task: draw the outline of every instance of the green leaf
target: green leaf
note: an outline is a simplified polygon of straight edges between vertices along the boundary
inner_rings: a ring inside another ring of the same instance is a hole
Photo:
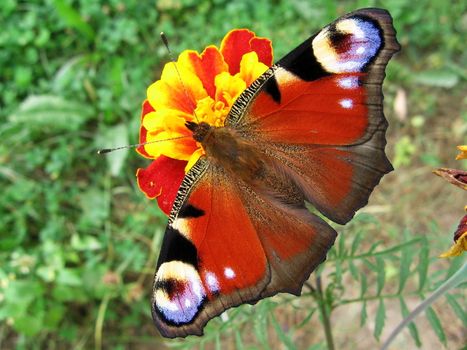
[[[362,303],[362,307],[360,317],[360,325],[362,328],[365,324],[367,319],[367,305],[366,301],[363,301]]]
[[[31,280],[14,280],[9,282],[7,287],[4,292],[4,296],[8,304],[17,305],[21,304],[21,307],[27,308],[33,301],[39,299],[43,297],[44,291],[43,286],[39,283],[35,281]]]
[[[271,322],[279,338],[283,343],[286,347],[288,349],[292,349],[292,350],[296,349],[296,348],[292,340],[282,329],[280,325],[278,323],[275,317],[273,312],[271,312],[270,316]]]
[[[29,129],[42,132],[46,131],[50,133],[60,131],[75,131],[93,115],[93,110],[88,106],[75,101],[70,101],[58,96],[44,95],[33,95],[28,97],[25,101],[21,103],[18,109],[7,118],[10,123],[23,125]]]
[[[99,227],[108,217],[110,213],[108,197],[105,192],[98,190],[95,186],[86,191],[82,193],[79,201],[81,206],[82,212],[80,223],[81,225],[88,226]]]
[[[34,336],[42,330],[43,326],[43,312],[39,315],[25,315],[16,319],[15,317],[13,326],[15,330],[22,334],[29,337]]]
[[[429,86],[447,88],[451,88],[458,84],[459,80],[459,76],[451,71],[445,70],[430,70],[428,71],[419,72],[414,76],[413,80],[418,83]]]
[[[353,256],[354,256],[360,246],[360,244],[362,240],[362,236],[361,232],[358,232],[355,236],[355,237],[352,243],[350,255]]]
[[[412,259],[412,255],[411,253],[412,249],[408,247],[404,247],[401,251],[400,267],[399,278],[399,284],[398,293],[401,293],[404,288],[408,278],[410,274],[410,267]]]
[[[338,256],[342,258],[346,257],[347,253],[345,247],[345,235],[339,235],[338,250]]]
[[[54,300],[47,308],[47,311],[44,316],[44,327],[45,327],[52,330],[56,329],[59,324],[63,318],[67,309],[64,305]]]
[[[63,0],[52,0],[59,15],[64,22],[71,27],[76,29],[82,34],[90,41],[94,41],[95,33],[93,29],[89,24],[85,22],[78,12],[69,5]]]
[[[237,328],[235,331],[235,345],[237,349],[243,349],[245,348],[242,340],[242,336],[239,330]]]
[[[308,313],[306,317],[297,325],[294,327],[297,329],[301,328],[307,324],[310,320],[312,316],[313,316],[317,309],[318,308],[312,308]]]
[[[77,269],[67,268],[65,268],[58,271],[58,276],[57,274],[56,282],[60,284],[69,286],[73,286],[77,287],[82,285],[81,271]]]
[[[256,317],[254,317],[254,331],[256,336],[262,347],[269,349],[268,337],[268,333],[267,314],[268,313],[267,308],[268,300],[263,300],[255,309],[254,313]]]
[[[380,295],[384,287],[385,283],[385,264],[384,260],[381,256],[377,256],[376,259],[377,278],[376,282],[377,286],[377,295]]]
[[[436,334],[441,343],[445,344],[446,346],[446,336],[444,332],[443,328],[439,319],[432,307],[428,307],[425,311],[426,316],[429,322]]]
[[[126,125],[122,123],[115,126],[106,128],[104,132],[99,135],[98,142],[102,147],[99,148],[114,148],[129,145],[129,138],[128,131]],[[113,177],[119,175],[127,157],[130,149],[123,149],[114,152],[103,155],[106,159],[110,173]]]
[[[467,328],[467,317],[466,313],[464,309],[458,302],[455,296],[450,294],[445,294],[445,296],[449,304],[457,316],[462,322],[465,328]],[[465,296],[460,297],[465,299]]]
[[[419,279],[418,291],[420,292],[424,289],[426,281],[427,281],[429,262],[429,250],[427,244],[426,244],[424,245],[423,245],[418,256],[419,256],[419,264],[417,269],[418,273],[418,281]]]
[[[367,282],[367,278],[365,273],[361,273],[360,276],[361,283],[360,298],[363,298],[367,291],[368,287]]]
[[[359,270],[355,265],[352,259],[348,261],[349,270],[353,278],[357,281],[359,280],[359,275],[360,277]]]
[[[375,325],[374,334],[375,338],[379,340],[383,329],[385,324],[386,313],[384,304],[383,299],[380,299],[375,319]]]
[[[93,251],[98,250],[102,248],[102,244],[96,237],[89,235],[83,235],[81,236],[77,234],[74,234],[71,239],[71,247],[76,250],[81,251]]]
[[[416,344],[417,347],[420,347],[422,345],[417,328],[414,322],[410,322],[407,327],[409,328],[409,331]],[[399,298],[401,311],[402,318],[406,318],[409,314],[410,313],[404,300],[402,296]]]

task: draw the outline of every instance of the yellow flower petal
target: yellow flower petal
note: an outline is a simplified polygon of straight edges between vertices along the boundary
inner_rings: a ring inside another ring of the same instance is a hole
[[[456,156],[456,160],[465,159],[467,159],[467,145],[461,145],[456,147],[462,152]]]
[[[186,131],[187,136],[189,134],[186,130],[185,123],[188,120],[192,120],[192,115],[177,110],[167,109],[164,109],[146,114],[143,118],[142,124],[148,131],[153,133],[159,131],[173,131],[177,130],[180,132]]]
[[[187,173],[191,168],[198,160],[201,156],[205,154],[204,150],[200,147],[192,154],[185,168],[185,173]]]
[[[464,251],[467,251],[467,232],[466,230],[457,240],[451,247],[449,250],[441,254],[439,257],[443,258],[459,256],[463,254]]]
[[[224,72],[216,76],[215,80],[216,90],[216,101],[222,101],[230,108],[235,101],[238,97],[247,87],[246,82],[239,77],[233,76],[226,72]]]
[[[248,53],[243,56],[240,65],[240,72],[235,75],[239,76],[242,80],[246,82],[247,86],[248,86],[255,80],[265,72],[269,67],[263,63],[259,61],[256,52],[253,51]]]
[[[179,138],[187,135],[185,135],[174,131],[164,131],[153,134],[148,132],[147,136],[147,142],[159,141],[160,142],[150,143],[145,145],[145,149],[147,153],[156,157],[163,155],[174,159],[185,160],[189,160],[192,154],[198,147],[195,141],[189,136],[183,138]]]

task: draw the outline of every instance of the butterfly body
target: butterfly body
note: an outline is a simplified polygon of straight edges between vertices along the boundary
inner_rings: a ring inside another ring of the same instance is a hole
[[[262,298],[284,292],[299,295],[303,284],[315,268],[323,261],[337,234],[324,220],[308,211],[306,201],[332,221],[343,224],[349,221],[358,209],[368,203],[368,197],[383,175],[391,171],[392,167],[384,152],[387,122],[383,115],[381,86],[384,76],[384,69],[391,55],[399,49],[390,15],[385,10],[363,9],[343,16],[307,40],[269,69],[249,86],[234,103],[222,127],[190,121],[185,124],[196,142],[200,142],[205,153],[185,175],[172,208],[156,270],[152,299],[152,313],[156,325],[164,336],[171,337],[201,334],[204,326],[210,319],[230,307],[245,303],[255,303]]]

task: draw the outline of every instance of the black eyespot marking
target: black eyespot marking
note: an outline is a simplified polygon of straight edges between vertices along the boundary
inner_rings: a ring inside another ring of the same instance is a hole
[[[351,40],[352,36],[350,34],[344,33],[337,31],[330,31],[330,36],[329,38],[331,42],[333,48],[335,49],[336,53],[341,54],[347,52],[351,50]]]
[[[204,210],[198,208],[190,204],[187,204],[181,208],[178,214],[178,218],[195,218],[203,216],[205,214]]]
[[[314,35],[288,54],[276,64],[285,68],[295,75],[306,81],[313,81],[330,75],[321,65],[317,60],[313,53],[312,42],[316,35]]]
[[[178,230],[174,229],[171,225],[168,225],[166,229],[156,271],[162,263],[176,260],[184,262],[192,265],[196,270],[198,267],[198,257],[197,250],[193,243],[181,234]]]
[[[281,99],[281,94],[278,85],[277,80],[276,80],[274,75],[269,79],[267,81],[264,85],[264,91],[270,95],[275,102],[280,103]]]
[[[157,280],[155,285],[155,289],[164,291],[165,293],[171,300],[175,298],[175,296],[182,294],[187,287],[187,285],[186,281],[178,280],[174,278],[168,278],[161,280]]]

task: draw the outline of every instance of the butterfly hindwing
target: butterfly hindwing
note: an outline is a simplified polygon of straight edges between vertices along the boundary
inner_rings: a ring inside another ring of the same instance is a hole
[[[367,203],[368,197],[383,175],[391,171],[392,167],[384,152],[387,123],[382,110],[382,85],[385,67],[389,59],[399,48],[390,16],[384,9],[364,9],[343,16],[307,40],[272,67],[242,94],[232,108],[226,124],[234,126],[242,136],[260,145],[264,153],[276,158],[289,175],[302,190],[307,200],[328,217],[337,223],[345,223],[351,219],[356,211]]]
[[[336,232],[323,221],[302,208],[288,208],[268,198],[266,194],[256,192],[246,184],[236,180],[221,168],[205,159],[200,159],[186,176],[179,191],[165,235],[156,271],[152,299],[153,317],[162,334],[169,337],[202,334],[203,327],[211,318],[221,313],[227,308],[245,303],[255,303],[260,299],[281,291],[299,294],[303,283],[315,267],[324,260],[327,251],[335,240]]]

